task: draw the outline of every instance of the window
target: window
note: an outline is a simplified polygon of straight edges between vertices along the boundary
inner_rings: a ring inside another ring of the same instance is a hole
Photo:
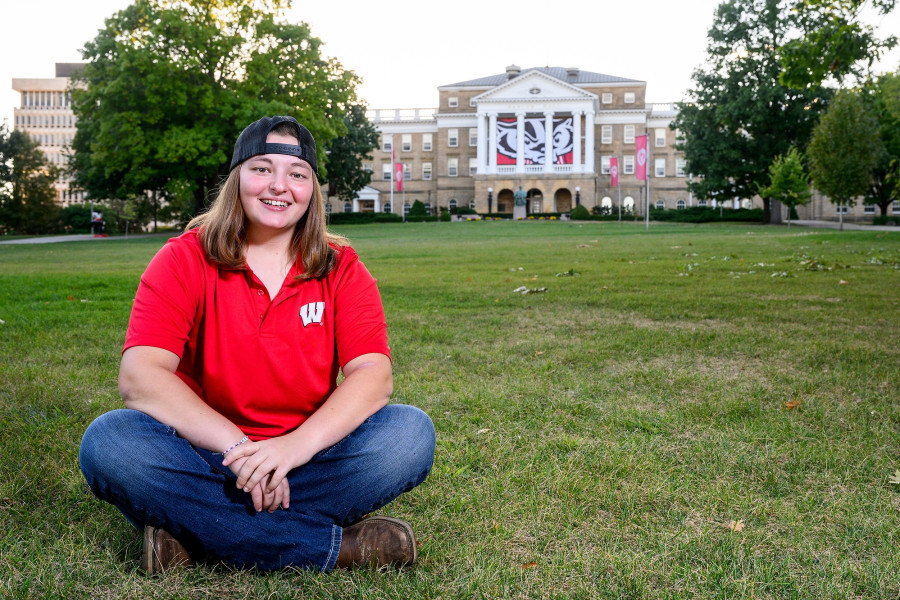
[[[602,125],[601,128],[601,144],[612,144],[612,125]]]
[[[422,162],[422,179],[427,181],[432,179],[432,162]]]
[[[454,128],[450,128],[452,129],[448,129],[448,147],[458,147],[458,129]]]
[[[635,140],[635,125],[624,125],[624,143],[633,144]]]
[[[612,200],[609,196],[605,196],[601,201],[601,208],[606,209],[607,212],[611,210],[613,205]]]
[[[345,202],[344,205],[344,211],[345,213],[349,213],[352,212],[352,204],[349,202]]]
[[[450,108],[454,108],[458,107],[459,102],[458,101],[458,97],[449,97],[448,100],[448,105]]]
[[[407,181],[412,180],[412,163],[403,163],[403,176],[404,182]]]
[[[627,213],[631,213],[634,211],[634,207],[635,203],[634,198],[630,196],[626,196],[623,201],[623,208]]]
[[[477,146],[477,129],[475,128],[470,128],[469,131],[469,146]]]
[[[864,207],[864,214],[875,214],[875,205],[873,204],[865,204]]]
[[[475,210],[476,206],[475,200],[474,198],[470,200],[469,205],[468,205],[470,209]]]
[[[685,201],[683,200],[678,200],[676,203],[676,209],[679,210],[685,209],[686,205]]]
[[[601,96],[601,103],[604,104],[611,104],[612,102],[612,93],[602,93]]]
[[[387,163],[382,163],[382,181],[390,181],[392,178],[391,169],[391,165],[388,161]]]
[[[664,147],[666,144],[666,134],[667,130],[664,128],[655,128],[655,147]]]
[[[426,214],[431,215],[432,211],[432,206],[430,202],[426,202],[424,205],[424,206],[426,213]]]
[[[708,200],[702,199],[698,201],[698,207],[702,208],[706,208],[708,206],[707,201]]]
[[[373,169],[372,163],[363,163],[362,167],[365,172],[372,173]]]
[[[601,173],[606,175],[610,174],[610,156],[601,156]]]
[[[626,92],[624,95],[624,102],[628,104],[634,103],[635,101],[635,93],[633,92]]]
[[[403,212],[404,216],[407,216],[410,211],[411,206],[409,202],[405,202],[403,206]]]
[[[633,175],[635,171],[635,155],[625,155],[623,162],[623,174]]]
[[[891,207],[891,212],[895,215],[900,214],[900,200],[896,200],[892,202]]]
[[[656,158],[655,161],[655,177],[666,177],[666,172],[665,165],[666,159],[664,158]]]
[[[456,177],[458,174],[458,158],[448,158],[448,176],[452,177]]]
[[[477,158],[473,157],[469,159],[469,176],[473,176],[477,174]]]
[[[675,168],[677,172],[675,173],[677,177],[685,177],[686,160],[681,158],[676,159],[676,164]]]
[[[431,133],[426,133],[422,135],[422,151],[431,151],[432,149],[433,138]]]
[[[457,201],[455,198],[451,198],[448,203],[448,205],[449,209],[453,209],[457,208]]]
[[[472,107],[476,107],[476,103],[474,95],[473,97],[470,97],[469,102],[469,106]]]
[[[655,204],[655,208],[659,210],[661,210],[665,209],[665,202],[662,200],[657,200]]]
[[[384,135],[383,134],[382,149],[385,152],[392,152],[392,135],[386,135],[388,134]]]
[[[837,205],[836,208],[836,213],[834,214],[848,214],[849,210],[849,207],[845,205]]]
[[[383,212],[386,213],[391,213],[392,211],[392,206],[391,202],[387,201],[383,206]]]
[[[402,134],[401,145],[401,151],[408,152],[412,150],[412,134]]]

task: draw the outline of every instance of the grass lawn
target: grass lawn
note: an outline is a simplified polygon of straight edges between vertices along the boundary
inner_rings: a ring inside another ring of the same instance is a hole
[[[27,598],[612,598],[899,598],[900,589],[900,486],[889,481],[900,464],[900,234],[736,225],[643,225],[608,223],[475,222],[341,226],[379,282],[386,309],[395,370],[395,401],[414,404],[431,414],[439,436],[434,470],[427,482],[381,511],[413,522],[421,541],[419,566],[399,572],[273,573],[236,572],[223,567],[180,569],[151,580],[137,572],[141,536],[111,507],[91,497],[76,464],[80,436],[93,417],[121,405],[116,389],[117,365],[132,299],[141,271],[165,239],[158,237],[57,244],[0,246],[0,597]],[[522,286],[545,293],[515,293]]]

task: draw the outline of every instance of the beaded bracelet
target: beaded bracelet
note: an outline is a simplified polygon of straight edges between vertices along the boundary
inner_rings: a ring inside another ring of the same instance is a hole
[[[222,453],[222,457],[226,455],[232,450],[244,443],[249,441],[249,438],[245,435],[241,440],[231,446]]]

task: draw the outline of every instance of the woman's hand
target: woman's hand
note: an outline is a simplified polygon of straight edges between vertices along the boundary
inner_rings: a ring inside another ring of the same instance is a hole
[[[280,437],[256,442],[247,442],[229,451],[223,462],[223,466],[228,466],[237,477],[237,487],[252,495],[255,509],[274,511],[280,504],[284,509],[289,507],[289,485],[286,476],[290,470],[305,463],[308,459],[298,460],[296,451],[292,447],[291,440],[285,437]]]

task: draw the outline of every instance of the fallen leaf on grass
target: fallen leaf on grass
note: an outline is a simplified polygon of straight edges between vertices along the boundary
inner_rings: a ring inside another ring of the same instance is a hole
[[[740,532],[744,529],[745,525],[740,518],[737,522],[731,520],[729,527],[731,531],[736,532]]]
[[[801,400],[794,400],[790,401],[787,401],[783,403],[786,409],[793,409],[800,405],[801,404]]]
[[[75,297],[70,295],[71,296],[67,296],[67,300],[72,301],[76,300],[75,299]]]
[[[576,246],[579,248],[589,248],[593,247],[593,246],[586,244],[580,244]]]
[[[900,469],[897,469],[894,474],[890,479],[889,477],[889,483],[900,485]]]
[[[538,566],[538,562],[530,562],[522,565],[522,569],[527,569],[534,568]]]
[[[839,285],[848,285],[849,283],[848,281],[844,280],[840,280],[839,283]]]
[[[482,428],[476,432],[476,435],[482,435],[490,432],[492,431],[488,428]]]
[[[0,324],[5,324],[5,321],[1,319],[0,320]]]
[[[547,287],[537,288],[529,288],[525,286],[521,286],[512,291],[515,293],[520,293],[523,295],[538,293],[543,293],[547,291]]]
[[[538,356],[543,355],[544,353],[544,351],[535,351],[535,355]]]

